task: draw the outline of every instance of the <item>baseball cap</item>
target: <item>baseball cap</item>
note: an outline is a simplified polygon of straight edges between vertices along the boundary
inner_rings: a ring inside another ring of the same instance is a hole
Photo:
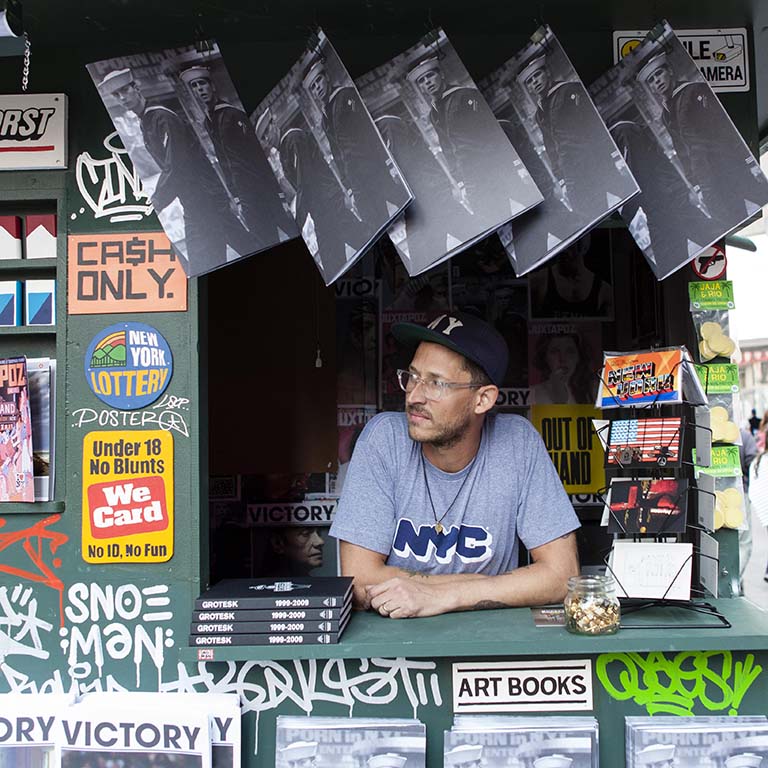
[[[496,386],[501,386],[507,369],[509,354],[506,342],[501,334],[492,326],[477,316],[464,312],[450,312],[439,316],[426,326],[408,322],[395,323],[391,330],[397,340],[406,345],[415,346],[422,341],[439,344],[448,348],[480,366]]]

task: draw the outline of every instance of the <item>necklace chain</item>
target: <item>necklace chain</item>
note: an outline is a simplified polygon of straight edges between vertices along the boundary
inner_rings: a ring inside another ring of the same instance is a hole
[[[467,468],[467,472],[458,491],[454,497],[451,503],[438,520],[427,476],[425,459],[422,451],[420,455],[423,475],[426,488],[434,520],[434,528],[438,533],[442,533],[444,529],[442,522],[451,510],[459,497],[471,473],[471,466]]]

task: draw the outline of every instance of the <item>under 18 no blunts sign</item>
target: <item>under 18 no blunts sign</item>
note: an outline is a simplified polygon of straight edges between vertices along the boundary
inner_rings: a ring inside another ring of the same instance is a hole
[[[84,561],[92,563],[134,563],[167,562],[173,555],[174,523],[173,439],[171,433],[163,430],[97,431],[85,435],[83,449],[82,554]]]
[[[703,76],[715,92],[744,92],[750,90],[748,47],[747,31],[744,27],[724,29],[694,30],[674,30],[677,36],[699,68]],[[640,44],[647,34],[647,31],[614,31],[614,64]]]

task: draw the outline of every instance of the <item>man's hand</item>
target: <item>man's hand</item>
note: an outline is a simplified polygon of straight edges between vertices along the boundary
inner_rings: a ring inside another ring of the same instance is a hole
[[[366,592],[371,608],[383,616],[394,619],[434,616],[452,610],[450,602],[450,586],[443,584],[431,584],[406,578],[396,577],[379,584],[366,586]]]

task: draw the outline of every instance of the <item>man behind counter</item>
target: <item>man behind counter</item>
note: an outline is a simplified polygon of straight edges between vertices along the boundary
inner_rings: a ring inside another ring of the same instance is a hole
[[[506,371],[508,352],[504,338],[491,326],[473,315],[458,312],[438,317],[427,327],[399,322],[391,329],[398,341],[416,348],[408,371],[398,371],[400,385],[406,394],[406,413],[380,413],[366,425],[352,456],[331,534],[341,541],[342,574],[354,576],[356,604],[392,618],[422,617],[454,611],[545,604],[563,599],[568,578],[579,572],[575,535],[579,522],[538,433],[526,419],[512,414],[490,414]],[[518,569],[518,541],[524,542],[533,563]]]

